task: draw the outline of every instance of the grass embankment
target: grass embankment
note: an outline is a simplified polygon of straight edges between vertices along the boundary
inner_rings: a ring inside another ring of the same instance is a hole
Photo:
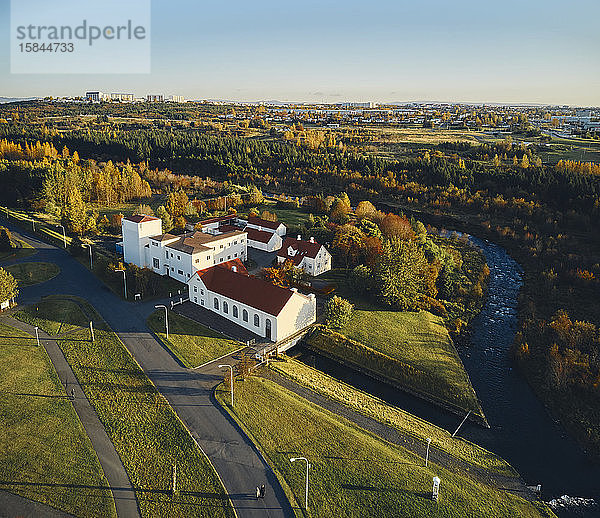
[[[37,312],[35,306],[25,308],[18,316],[23,320],[39,326],[51,334],[62,333],[58,343],[95,409],[124,465],[136,491],[142,517],[165,516],[232,517],[233,513],[229,500],[212,466],[196,444],[165,399],[156,389],[116,335],[86,301],[55,296],[43,299]],[[171,497],[172,467],[176,463],[179,494]],[[96,341],[90,342],[87,324],[91,316],[94,322]]]
[[[148,326],[159,338],[177,357],[186,367],[193,368],[232,352],[243,346],[239,342],[227,338],[220,334],[209,329],[194,321],[169,311],[169,339],[166,338],[165,330],[164,311],[160,310],[153,313],[147,320]]]
[[[58,219],[43,213],[32,211],[27,211],[11,209],[2,210],[2,215],[29,232],[39,235],[45,240],[50,242],[60,247],[66,246],[69,246],[72,240],[71,236],[63,236],[63,231],[58,225]],[[32,218],[35,222],[35,230],[33,227]]]
[[[456,411],[471,411],[483,419],[484,415],[463,365],[445,327],[440,318],[426,312],[408,312],[355,310],[350,322],[337,333],[320,326],[306,340],[308,346],[327,356],[332,357],[368,374]]]
[[[36,253],[35,248],[23,241],[17,239],[13,237],[13,243],[15,244],[15,248],[5,251],[0,251],[0,262],[8,260],[13,260],[20,259],[31,256]]]
[[[16,328],[0,323],[0,428],[2,432],[0,436],[0,488],[46,504],[78,517],[116,517],[113,499],[99,461],[88,437],[72,406],[44,349],[36,346],[35,338]]]
[[[47,281],[57,276],[60,272],[60,268],[55,263],[39,262],[27,262],[11,265],[4,268],[14,276],[18,283],[19,287],[26,287]]]
[[[344,420],[309,403],[272,382],[262,379],[251,378],[236,384],[236,401],[233,415],[250,433],[293,496],[296,502],[304,502],[305,463],[301,462],[291,463],[289,457],[306,456],[312,465],[310,472],[309,517],[343,516],[364,518],[388,516],[417,518],[434,516],[453,517],[543,517],[534,505],[520,498],[489,487],[431,464],[425,469],[422,459],[402,448],[386,443]],[[442,479],[440,503],[430,500],[432,478],[435,474]],[[225,408],[230,395],[221,384],[216,391],[217,398]]]
[[[335,401],[339,402],[363,414],[397,429],[403,433],[408,434],[423,442],[425,450],[427,438],[431,438],[433,446],[453,456],[480,467],[508,476],[518,476],[517,472],[505,460],[473,443],[459,437],[452,437],[449,432],[385,402],[380,399],[359,390],[301,362],[286,357],[285,361],[276,361],[269,364],[273,369],[296,382]]]

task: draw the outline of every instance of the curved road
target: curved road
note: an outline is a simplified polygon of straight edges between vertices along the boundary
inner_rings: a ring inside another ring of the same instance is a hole
[[[37,254],[14,262],[40,261],[53,262],[62,269],[58,276],[44,283],[20,289],[19,304],[30,304],[39,301],[40,297],[55,294],[67,294],[82,297],[92,304],[117,334],[157,388],[166,398],[215,467],[232,501],[239,518],[274,517],[294,516],[293,511],[279,483],[252,443],[211,397],[213,389],[222,379],[222,372],[213,364],[199,370],[192,370],[181,366],[165,348],[155,339],[146,326],[146,318],[153,312],[156,301],[135,303],[125,302],[112,293],[103,283],[64,250],[42,241],[9,223],[4,223],[17,238],[24,240],[37,249]],[[261,484],[266,484],[266,497],[258,501],[255,497],[255,487]]]

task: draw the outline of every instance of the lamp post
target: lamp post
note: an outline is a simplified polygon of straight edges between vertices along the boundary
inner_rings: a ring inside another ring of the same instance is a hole
[[[84,243],[83,245],[84,247],[88,247],[89,251],[90,265],[90,269],[91,271],[93,266],[92,251],[92,245],[87,243]]]
[[[114,271],[118,272],[122,272],[123,273],[124,289],[124,295],[125,301],[127,298],[126,279],[126,271],[123,269],[117,269]]]
[[[166,306],[164,305],[155,305],[155,309],[164,308],[165,312],[165,318],[166,336],[167,341],[169,337],[168,318],[168,311]]]
[[[39,330],[38,326],[35,326],[35,332],[36,336],[37,346],[40,347],[39,333],[38,328]]]
[[[35,232],[35,222],[32,218],[31,220],[33,232]]]
[[[233,373],[233,367],[230,365],[226,364],[222,364],[217,367],[222,368],[229,368],[231,377],[230,378],[230,384],[231,402],[231,406],[233,409],[234,403],[234,394]]]
[[[425,467],[429,466],[428,465],[428,461],[430,445],[432,441],[432,439],[431,438],[427,438],[427,446],[425,463]]]
[[[65,229],[63,225],[57,224],[56,226],[61,228],[62,230],[63,236],[63,240],[64,248],[68,247],[67,246],[66,240],[66,236]]]
[[[309,469],[311,466],[308,460],[304,457],[298,457],[294,458],[289,458],[292,463],[299,460],[304,460],[306,463],[306,477],[305,498],[305,509],[308,510],[308,504],[309,482]]]

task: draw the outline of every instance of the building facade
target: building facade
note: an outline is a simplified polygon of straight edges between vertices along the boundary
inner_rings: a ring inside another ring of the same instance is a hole
[[[258,230],[254,228],[249,228],[247,225],[246,230],[248,237],[248,246],[257,249],[269,252],[273,252],[278,250],[282,247],[282,237],[275,232],[270,232],[262,230]]]
[[[299,237],[296,239],[290,237],[286,238],[277,254],[278,263],[282,263],[289,259],[296,268],[302,269],[308,274],[312,276],[317,276],[331,269],[332,256],[323,245],[319,244],[311,237],[309,241],[304,241]]]
[[[316,322],[316,295],[304,295],[296,291],[274,285],[260,278],[248,276],[239,271],[218,265],[205,270],[196,272],[189,282],[189,296],[191,301],[258,335],[274,342],[280,341]]]

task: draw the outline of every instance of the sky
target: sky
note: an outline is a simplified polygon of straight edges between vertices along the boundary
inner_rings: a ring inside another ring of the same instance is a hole
[[[0,1],[0,96],[10,97],[83,95],[88,89],[109,92],[131,92],[140,97],[150,93],[182,95],[190,99],[221,99],[247,101],[271,100],[305,102],[375,101],[380,102],[435,101],[566,104],[578,106],[600,106],[600,0],[504,0],[498,3],[484,0],[372,0],[318,0],[231,0],[215,2],[206,0],[153,0],[151,6],[151,72],[147,74],[12,74],[9,62],[10,0]],[[61,0],[40,3],[48,10],[60,4]]]

